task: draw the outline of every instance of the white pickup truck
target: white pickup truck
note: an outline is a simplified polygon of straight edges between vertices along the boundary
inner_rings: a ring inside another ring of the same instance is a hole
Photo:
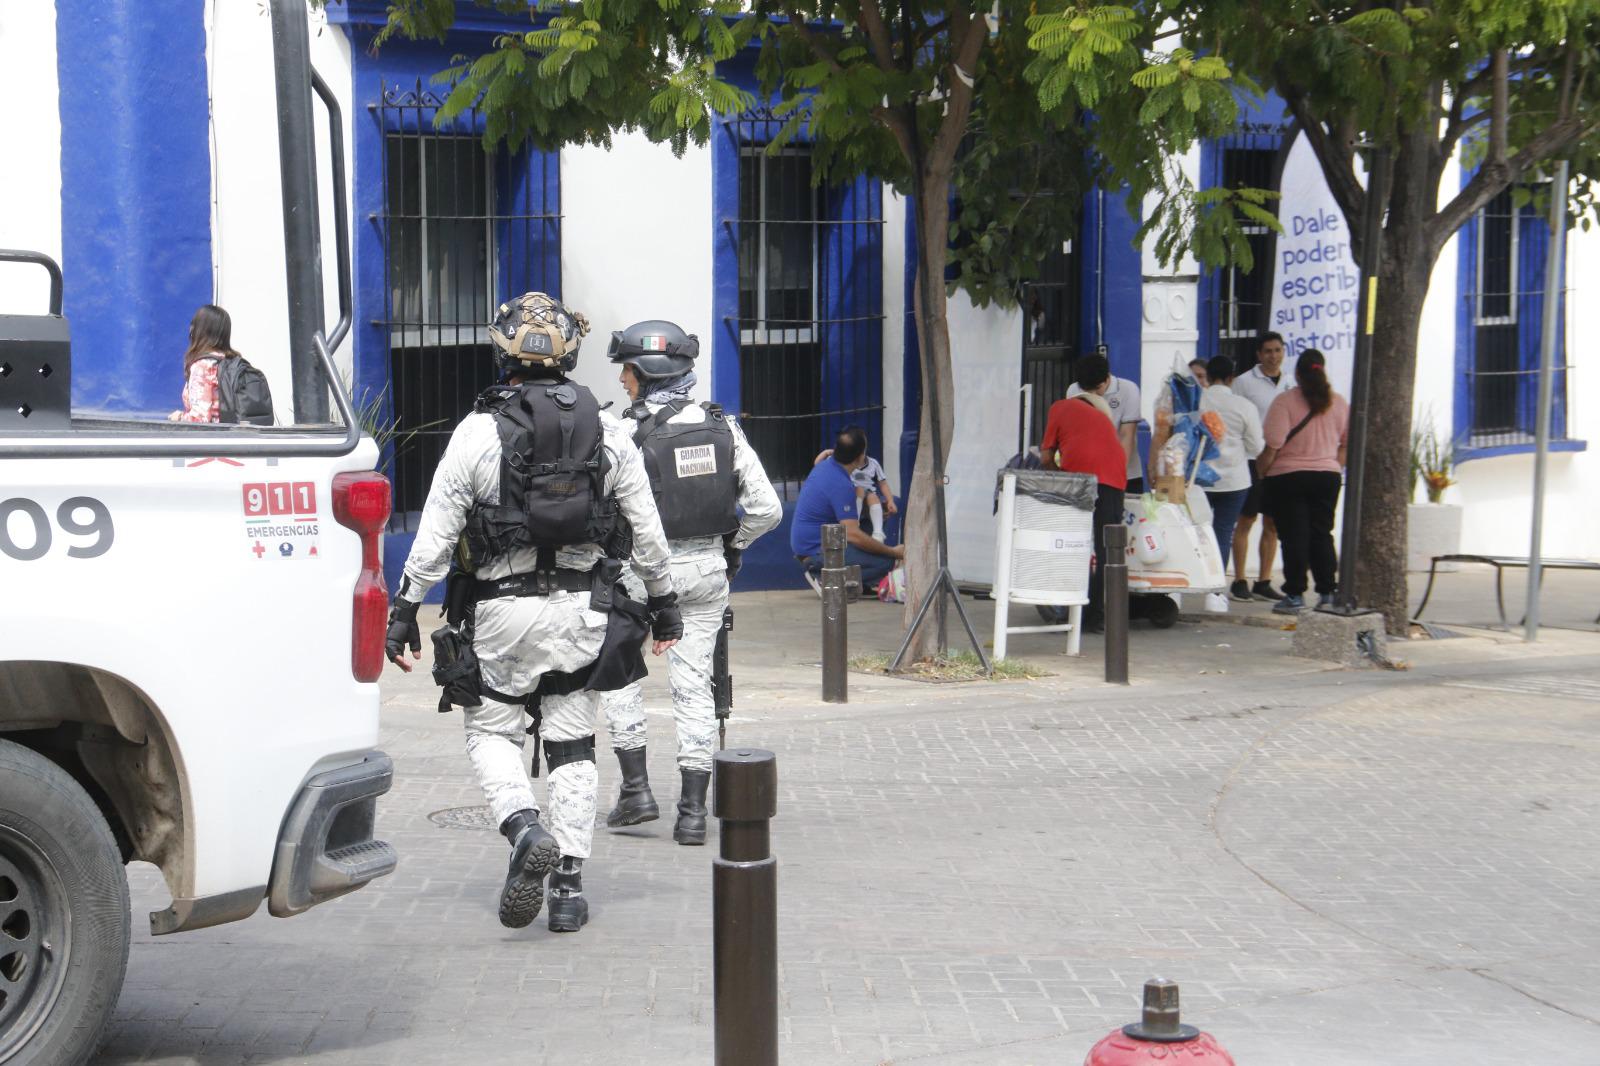
[[[340,246],[340,325],[324,336],[319,305],[299,321],[311,345],[301,368],[321,367],[308,389],[297,374],[295,396],[333,394],[342,423],[276,426],[152,423],[74,417],[70,409],[70,346],[57,265],[36,253],[0,252],[0,260],[40,264],[52,273],[50,314],[0,316],[0,1063],[57,1066],[86,1062],[100,1040],[123,982],[132,922],[124,863],[143,859],[161,868],[172,904],[149,915],[153,934],[170,934],[248,918],[265,902],[273,916],[294,915],[393,871],[395,850],[373,836],[377,798],[391,786],[392,763],[376,746],[387,600],[378,548],[392,501],[375,443],[361,432],[329,358],[349,324],[348,248]],[[294,181],[285,164],[285,199],[315,202],[309,176]],[[279,136],[310,138],[308,107]],[[336,194],[343,192],[342,147],[335,143]]]

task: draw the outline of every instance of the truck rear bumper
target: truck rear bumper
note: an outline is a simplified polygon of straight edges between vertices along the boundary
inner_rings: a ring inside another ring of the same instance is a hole
[[[267,893],[270,914],[280,917],[292,916],[392,872],[398,860],[393,845],[373,838],[377,798],[390,790],[394,767],[387,754],[370,751],[363,762],[317,774],[305,783],[283,822]]]

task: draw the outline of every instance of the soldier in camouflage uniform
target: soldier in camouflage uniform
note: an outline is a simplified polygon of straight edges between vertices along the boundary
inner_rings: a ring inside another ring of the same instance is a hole
[[[715,405],[690,402],[698,340],[673,323],[651,319],[614,334],[607,356],[621,366],[620,379],[633,403],[629,411],[670,543],[672,581],[684,619],[684,638],[669,654],[670,684],[677,730],[681,789],[673,838],[681,845],[703,845],[706,833],[706,798],[717,731],[711,682],[713,651],[728,600],[729,583],[738,570],[743,549],[781,521],[781,505],[755,453],[735,421]],[[624,776],[617,804],[606,820],[613,828],[655,820],[660,815],[646,771],[646,725],[638,683],[603,696],[613,746]]]
[[[632,528],[631,566],[646,595],[657,655],[672,647],[683,631],[671,587],[668,550],[640,455],[620,421],[600,409],[588,390],[566,380],[588,322],[542,293],[530,293],[502,305],[490,330],[504,384],[490,389],[455,430],[435,474],[391,614],[387,644],[388,658],[410,671],[404,647],[421,650],[416,609],[429,589],[445,577],[460,540],[472,545],[476,531],[496,546],[474,557],[470,650],[477,658],[482,703],[465,705],[466,749],[495,820],[512,846],[510,868],[500,900],[499,919],[510,928],[526,926],[540,913],[548,873],[551,893],[549,928],[576,932],[588,919],[588,905],[582,896],[581,867],[591,850],[598,780],[594,759],[594,729],[599,693],[582,687],[616,618],[591,607],[592,575],[602,573],[600,542],[536,543],[541,531],[563,528],[551,496],[577,501],[579,518],[618,511]],[[540,736],[549,769],[549,830],[539,823],[539,808],[523,758],[526,712],[536,706],[543,712]],[[553,433],[558,422],[565,440],[589,442],[562,452],[534,432]],[[540,477],[557,477],[555,494],[549,482],[526,488]],[[554,678],[568,683],[552,688],[544,684]]]

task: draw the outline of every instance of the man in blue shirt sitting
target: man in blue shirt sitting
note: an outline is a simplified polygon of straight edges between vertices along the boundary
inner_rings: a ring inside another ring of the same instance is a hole
[[[866,436],[859,427],[848,427],[838,434],[832,455],[815,466],[803,485],[797,501],[790,535],[791,549],[809,574],[815,574],[822,567],[821,526],[835,523],[843,526],[847,541],[845,564],[861,566],[863,591],[872,590],[903,556],[903,546],[887,546],[859,529],[856,490],[851,474],[866,463]]]

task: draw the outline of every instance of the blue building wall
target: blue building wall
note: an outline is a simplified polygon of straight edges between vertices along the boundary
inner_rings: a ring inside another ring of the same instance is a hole
[[[159,417],[181,406],[182,362],[189,322],[197,308],[213,299],[206,46],[202,0],[57,0],[64,308],[73,328],[73,401],[75,408]]]

